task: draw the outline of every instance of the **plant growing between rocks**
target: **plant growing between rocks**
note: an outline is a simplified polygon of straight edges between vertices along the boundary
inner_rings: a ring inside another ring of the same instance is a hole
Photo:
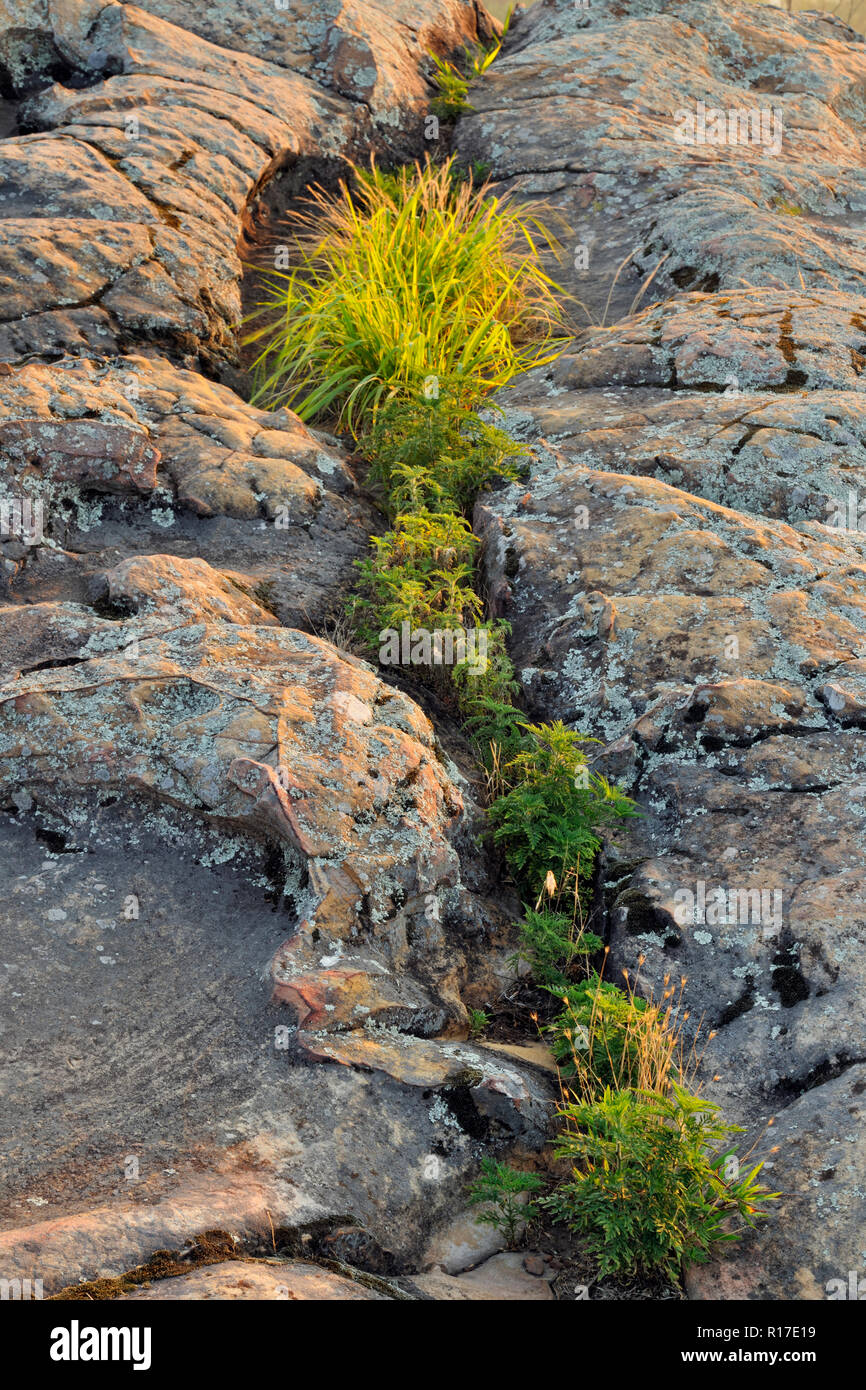
[[[483,76],[498,56],[509,29],[513,10],[513,6],[506,11],[500,38],[487,48],[478,44],[464,48],[463,61],[459,67],[433,53],[429,54],[434,64],[433,80],[438,90],[438,94],[431,104],[433,114],[447,120],[474,109],[467,101],[469,83]]]
[[[346,608],[361,642],[371,650],[388,630],[481,627],[490,643],[483,671],[464,663],[423,673],[459,712],[487,770],[493,834],[526,901],[518,958],[562,1008],[547,1031],[563,1085],[557,1158],[571,1163],[571,1174],[536,1204],[544,1180],[487,1158],[470,1200],[486,1206],[478,1220],[498,1226],[513,1244],[519,1223],[541,1208],[585,1237],[604,1274],[658,1269],[675,1278],[684,1259],[703,1260],[717,1243],[737,1237],[726,1225],[732,1214],[752,1225],[772,1197],[757,1186],[758,1167],[742,1180],[717,1150],[735,1132],[687,1088],[679,1022],[667,995],[660,1007],[584,972],[602,940],[583,929],[602,832],[638,812],[633,802],[588,765],[585,738],[561,723],[531,724],[515,702],[520,692],[506,648],[508,624],[487,622],[474,574],[479,543],[470,526],[471,509],[480,490],[516,480],[525,467],[524,451],[477,412],[489,392],[503,388],[514,374],[555,357],[561,320],[553,283],[539,266],[539,242],[552,240],[538,221],[454,176],[453,161],[438,167],[429,162],[394,173],[358,170],[336,198],[316,189],[297,244],[300,264],[291,274],[274,278],[264,308],[279,319],[260,330],[260,396],[351,431],[368,465],[368,481],[391,524],[359,564],[359,583]]]
[[[604,826],[637,813],[632,801],[600,775],[589,770],[582,744],[593,742],[566,728],[560,720],[548,725],[525,725],[530,747],[517,753],[501,770],[508,789],[491,805],[489,815],[495,827],[494,839],[505,851],[506,859],[518,884],[534,897],[540,893],[550,872],[560,884],[573,877],[578,885],[585,888],[602,842],[597,832]]]
[[[640,1270],[658,1270],[677,1280],[684,1262],[705,1263],[719,1244],[735,1240],[765,1214],[766,1204],[778,1196],[759,1187],[760,1163],[742,1177],[735,1156],[727,1147],[731,1136],[742,1131],[719,1121],[718,1108],[672,1081],[668,1094],[628,1088],[616,1091],[607,1087],[597,1101],[568,1101],[559,1111],[563,1127],[554,1155],[573,1164],[572,1175],[538,1204],[584,1238],[598,1261],[600,1275],[628,1275]],[[729,1220],[738,1217],[743,1225],[730,1229]]]
[[[268,271],[260,313],[265,322],[247,338],[262,345],[254,366],[258,382],[255,400],[292,407],[304,420],[328,417],[358,437],[374,423],[378,409],[397,394],[418,397],[442,383],[458,408],[470,408],[519,373],[553,360],[563,342],[556,286],[540,265],[539,244],[555,244],[539,219],[519,210],[508,195],[493,197],[488,186],[452,178],[453,159],[437,166],[429,158],[422,164],[386,173],[372,161],[368,170],[353,165],[351,177],[334,196],[318,186],[311,191],[308,210],[295,218],[298,265],[289,272]]]
[[[520,1231],[537,1217],[540,1209],[534,1196],[544,1190],[545,1182],[538,1174],[517,1170],[498,1160],[485,1158],[481,1162],[480,1176],[469,1189],[468,1197],[470,1204],[482,1207],[476,1218],[477,1223],[491,1225],[502,1234],[511,1249],[517,1245]]]

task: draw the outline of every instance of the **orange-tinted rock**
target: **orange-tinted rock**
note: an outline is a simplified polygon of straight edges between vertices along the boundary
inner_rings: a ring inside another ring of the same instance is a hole
[[[186,1275],[160,1280],[121,1296],[121,1301],[209,1300],[310,1301],[388,1301],[387,1295],[316,1265],[297,1261],[275,1262],[230,1261],[225,1263],[203,1267]]]

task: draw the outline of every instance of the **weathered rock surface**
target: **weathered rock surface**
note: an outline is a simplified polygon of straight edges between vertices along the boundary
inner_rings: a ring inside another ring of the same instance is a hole
[[[505,396],[509,429],[541,446],[532,479],[482,500],[476,515],[492,602],[513,623],[513,650],[534,715],[562,720],[605,743],[596,764],[636,796],[645,815],[619,831],[607,849],[606,894],[614,977],[626,968],[639,989],[660,997],[669,979],[683,991],[706,1091],[734,1122],[745,1122],[784,1201],[762,1231],[690,1281],[692,1297],[823,1298],[829,1280],[863,1268],[862,1123],[855,1089],[863,1057],[864,821],[863,661],[866,656],[866,549],[858,513],[864,485],[862,362],[864,318],[863,147],[866,53],[861,36],[821,18],[738,4],[624,2],[604,11],[546,0],[522,16],[456,133],[463,158],[485,157],[505,185],[520,176],[521,197],[545,196],[572,228],[560,271],[593,323],[555,367],[528,376]],[[726,112],[767,108],[768,120],[750,143],[681,143],[676,136],[701,103]]]
[[[361,1300],[388,1301],[388,1296],[326,1269],[299,1262],[272,1262],[231,1261],[202,1268],[187,1275],[161,1280],[121,1296],[129,1300],[216,1300],[356,1301]]]
[[[238,232],[249,197],[278,167],[304,157],[351,152],[364,124],[359,109],[321,89],[308,79],[260,59],[222,49],[130,6],[82,0],[60,12],[48,11],[46,41],[62,49],[68,63],[90,75],[86,85],[76,89],[57,82],[26,98],[18,113],[21,135],[4,140],[0,158],[5,193],[0,224],[0,277],[6,305],[0,360],[65,351],[111,352],[140,341],[160,342],[194,362],[234,356],[234,333],[240,314]]]
[[[16,545],[5,563],[7,596],[30,602],[62,595],[86,600],[99,573],[132,553],[200,557],[226,571],[286,623],[318,626],[337,610],[376,524],[376,513],[360,496],[344,454],[308,429],[289,411],[268,412],[250,407],[230,390],[164,359],[132,356],[105,360],[67,358],[50,366],[33,363],[0,376],[0,496],[40,505],[45,544]]]
[[[460,1047],[468,1018],[462,995],[485,997],[508,978],[513,913],[473,842],[478,826],[470,790],[418,706],[315,634],[337,616],[379,517],[359,493],[346,451],[290,413],[252,408],[217,378],[237,384],[241,257],[262,194],[280,178],[288,196],[347,158],[422,150],[430,57],[493,30],[467,0],[403,8],[388,20],[345,6],[330,14],[224,4],[198,13],[169,3],[143,8],[94,0],[0,2],[0,78],[4,95],[0,149],[0,792],[4,1003],[2,1276],[42,1279],[46,1292],[126,1271],[161,1250],[184,1252],[201,1232],[222,1230],[249,1249],[270,1249],[276,1231],[320,1242],[322,1255],[395,1271],[418,1269],[435,1228],[463,1206],[465,1187],[489,1143],[545,1141],[553,1090],[532,1068]],[[250,1296],[234,1262],[170,1281],[147,1297]],[[380,1297],[306,1264],[290,1268],[288,1298]]]
[[[866,1162],[862,1099],[866,1086],[866,1066],[856,1065],[797,1098],[781,1112],[771,1132],[774,1148],[765,1168],[768,1184],[785,1195],[785,1220],[765,1222],[756,1232],[748,1234],[741,1257],[694,1268],[687,1273],[686,1288],[691,1298],[818,1300],[857,1297],[851,1290],[851,1274],[862,1279],[861,1263],[839,1263],[851,1249],[851,1233],[860,1229],[863,1179]],[[852,999],[852,1010],[841,1026],[846,1029],[858,1002]]]
[[[312,8],[301,0],[285,0],[278,8],[269,0],[253,0],[249,3],[223,0],[194,15],[181,0],[147,0],[141,8],[230,49],[245,52],[300,73],[369,108],[375,120],[387,129],[402,124],[411,128],[411,116],[428,107],[430,88],[418,66],[418,55],[432,49],[448,51],[493,34],[490,18],[467,0],[449,0],[449,4],[433,4],[426,0],[374,0],[373,4],[349,0],[326,0]]]
[[[440,1271],[431,1271],[414,1277],[411,1282],[420,1291],[437,1300],[448,1301],[553,1301],[550,1283],[554,1275],[546,1270],[543,1275],[531,1275],[525,1268],[526,1256],[521,1252],[508,1252],[495,1255],[475,1268],[456,1276]]]
[[[478,1208],[474,1207],[460,1213],[444,1227],[436,1232],[423,1256],[423,1269],[438,1268],[450,1275],[458,1274],[479,1264],[502,1251],[505,1245],[504,1237],[494,1226],[477,1222]]]
[[[273,177],[306,162],[311,169],[368,152],[372,143],[419,151],[431,89],[421,70],[429,66],[428,49],[453,50],[478,33],[480,11],[466,0],[429,1],[424,15],[405,0],[400,13],[379,24],[369,8],[336,6],[340,17],[296,5],[284,12],[261,0],[252,7],[231,2],[202,11],[191,33],[189,8],[169,0],[146,7],[90,0],[61,5],[30,0],[22,14],[17,3],[0,9],[0,64],[13,91],[21,96],[17,134],[4,140],[0,158],[0,281],[4,306],[0,334],[0,362],[53,352],[116,352],[154,341],[194,362],[216,363],[235,357],[235,332],[240,316],[238,241],[247,206]],[[68,80],[51,82],[59,69]]]
[[[544,1142],[555,1087],[533,1060],[466,1043],[466,996],[494,994],[508,976],[510,910],[476,849],[473,798],[418,707],[312,632],[335,616],[377,518],[358,491],[346,453],[287,412],[258,411],[213,377],[237,384],[241,257],[276,179],[289,195],[376,147],[397,155],[423,150],[429,59],[491,29],[468,0],[322,9],[223,2],[193,13],[171,0],[132,5],[89,0],[0,0],[0,289],[0,791],[4,1005],[2,1275],[43,1278],[46,1291],[122,1271],[213,1228],[265,1250],[276,1229],[307,1233],[324,1255],[415,1278],[416,1298],[550,1299],[550,1278],[501,1253],[466,1270],[453,1223],[486,1145]],[[539,443],[535,476],[483,500],[477,511],[492,607],[508,618],[530,709],[603,739],[597,764],[637,796],[644,811],[605,851],[612,966],[655,993],[682,976],[707,1092],[753,1132],[783,1209],[719,1266],[689,1273],[691,1297],[815,1298],[863,1264],[863,905],[866,673],[866,557],[861,528],[866,291],[865,44],[836,20],[703,0],[619,0],[605,10],[545,0],[521,15],[456,131],[457,154],[551,205],[568,229],[559,277],[576,297],[574,350],[507,394],[508,428]],[[318,1268],[228,1261],[158,1284],[134,1297],[384,1297]],[[678,140],[698,104],[757,115],[730,144]]]
[[[503,1065],[451,1044],[439,1045],[449,1064],[422,1082],[354,1055],[372,995],[339,988],[364,972],[412,1006],[388,1012],[389,1035],[406,1067],[427,1065],[425,1049],[438,1047],[398,1028],[427,1030],[463,1016],[459,988],[483,962],[483,911],[460,884],[458,859],[448,838],[460,813],[459,796],[434,755],[424,715],[370,672],[302,633],[217,620],[191,626],[181,607],[160,607],[150,616],[88,627],[86,613],[69,606],[52,616],[69,649],[76,629],[79,655],[72,664],[14,677],[2,688],[10,745],[4,737],[2,867],[9,888],[2,911],[6,991],[2,1101],[5,1140],[3,1265],[11,1277],[40,1277],[51,1291],[81,1279],[117,1275],[160,1249],[178,1249],[200,1230],[224,1228],[241,1239],[263,1239],[268,1230],[355,1218],[406,1269],[419,1261],[432,1229],[469,1178],[486,1141],[518,1134],[525,1143],[543,1141],[551,1095],[510,1062]],[[293,1018],[263,977],[269,956],[287,953],[313,977],[295,980],[296,997],[310,999],[326,977],[325,1017],[331,1001],[345,1031],[295,1035]],[[341,1048],[311,1079],[300,1044],[321,1049],[333,1037]],[[460,910],[470,914],[474,934],[460,944]],[[268,643],[280,681],[267,693]],[[431,900],[443,902],[443,922],[424,916]],[[282,757],[288,792],[274,774]],[[103,654],[79,659],[89,642]],[[244,670],[242,650],[258,655]]]

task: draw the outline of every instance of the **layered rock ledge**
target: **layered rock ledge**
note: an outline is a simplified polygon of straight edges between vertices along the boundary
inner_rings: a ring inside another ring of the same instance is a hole
[[[705,1092],[750,1131],[770,1185],[784,1193],[779,1213],[718,1263],[689,1276],[692,1297],[824,1298],[830,1281],[862,1268],[864,1243],[863,1020],[864,691],[866,644],[866,549],[856,513],[864,476],[862,367],[864,340],[864,43],[836,20],[741,4],[619,2],[600,11],[547,0],[518,19],[507,46],[456,132],[461,158],[486,158],[501,185],[546,203],[569,229],[559,269],[572,295],[578,341],[554,367],[526,378],[503,396],[510,430],[540,445],[533,479],[481,500],[476,515],[492,602],[513,624],[514,653],[532,711],[602,739],[597,765],[637,797],[644,814],[607,847],[606,886],[612,966],[657,998],[682,979]],[[758,109],[757,142],[682,143],[686,112],[698,128],[698,104],[727,113]]]
[[[385,23],[342,6],[332,15],[229,4],[192,19],[187,6],[39,0],[0,9],[5,138],[0,141],[0,507],[0,788],[5,1006],[3,1278],[41,1278],[46,1292],[131,1269],[159,1250],[183,1251],[201,1230],[222,1229],[251,1249],[277,1231],[330,1243],[368,1265],[419,1270],[433,1230],[462,1208],[465,1183],[488,1145],[545,1142],[553,1092],[545,1071],[467,1042],[467,1001],[503,987],[512,940],[512,906],[474,842],[480,823],[472,787],[449,759],[417,704],[318,634],[333,630],[358,559],[381,520],[359,490],[347,451],[288,412],[254,409],[236,393],[242,252],[259,200],[281,178],[296,192],[321,169],[376,149],[400,158],[420,148],[429,97],[427,48],[446,52],[493,29],[465,0],[408,8]],[[282,1267],[277,1287],[308,1298],[377,1297],[311,1266]],[[192,1297],[233,1297],[232,1270],[194,1275]]]
[[[340,444],[284,412],[253,409],[238,392],[241,257],[261,200],[377,148],[395,159],[424,149],[428,58],[492,30],[468,0],[329,7],[129,5],[90,0],[0,0],[0,504],[21,523],[0,539],[0,780],[6,1144],[0,1274],[43,1279],[46,1291],[123,1271],[220,1228],[251,1249],[283,1231],[317,1253],[414,1279],[412,1298],[549,1298],[548,1275],[524,1276],[510,1257],[466,1246],[464,1184],[490,1146],[544,1144],[555,1088],[525,1056],[466,1043],[466,1004],[492,997],[508,979],[514,905],[479,849],[473,790],[416,704],[325,638],[377,519]],[[863,852],[866,566],[859,516],[865,460],[860,385],[866,353],[864,41],[833,18],[702,0],[616,0],[603,10],[547,0],[521,15],[454,134],[458,155],[559,214],[577,340],[556,366],[524,379],[505,397],[507,427],[537,445],[533,478],[479,502],[490,606],[508,619],[529,708],[601,738],[598,765],[638,797],[645,814],[604,851],[612,966],[655,993],[682,975],[691,1021],[702,1019],[704,1089],[753,1134],[783,1209],[721,1264],[688,1275],[691,1297],[814,1299],[863,1263]],[[313,1267],[226,1262],[153,1286],[159,1297],[389,1297]],[[759,141],[686,145],[675,134],[698,105],[759,112]]]

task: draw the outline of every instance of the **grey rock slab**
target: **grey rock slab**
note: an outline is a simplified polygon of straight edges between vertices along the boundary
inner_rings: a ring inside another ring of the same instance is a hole
[[[189,817],[127,799],[98,812],[79,803],[61,819],[40,808],[4,818],[0,846],[7,892],[0,910],[0,977],[3,983],[3,1077],[0,1095],[4,1141],[0,1249],[5,1277],[42,1278],[46,1293],[85,1279],[117,1276],[162,1249],[181,1251],[199,1232],[215,1229],[270,1247],[272,1225],[302,1231],[325,1220],[353,1218],[407,1267],[416,1267],[434,1227],[459,1207],[482,1150],[464,1113],[380,1074],[333,1067],[311,1071],[295,1059],[285,1011],[273,1003],[263,966],[293,921],[293,899],[301,890],[265,850],[236,837],[197,828]]]
[[[635,0],[600,10],[547,0],[518,16],[501,59],[476,89],[455,136],[462,158],[486,158],[499,185],[544,212],[564,240],[558,275],[573,296],[574,343],[558,363],[523,377],[502,395],[506,428],[536,450],[530,479],[480,499],[475,516],[492,610],[512,623],[512,650],[531,712],[601,739],[592,764],[635,796],[643,814],[607,835],[603,876],[613,978],[661,1001],[684,1022],[689,1067],[732,1123],[745,1123],[785,1204],[721,1263],[689,1275],[691,1297],[814,1298],[861,1265],[866,1233],[855,1171],[863,1127],[855,1091],[862,1068],[864,767],[861,669],[866,628],[866,553],[861,522],[864,287],[862,36],[819,15],[789,15],[773,7]],[[681,140],[701,102],[725,113],[725,143]]]

